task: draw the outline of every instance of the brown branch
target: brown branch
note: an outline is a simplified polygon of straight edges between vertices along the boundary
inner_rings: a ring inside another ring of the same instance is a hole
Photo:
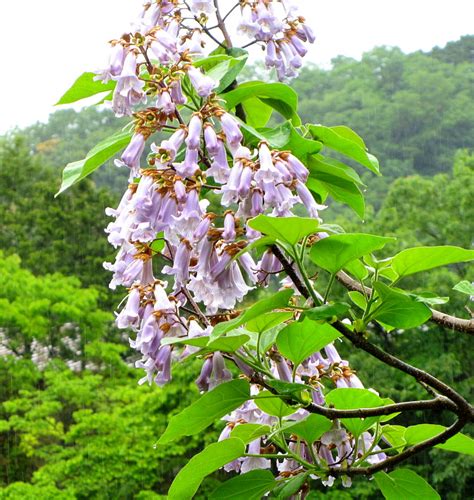
[[[371,408],[361,408],[349,410],[340,410],[326,407],[315,404],[311,404],[305,408],[308,412],[322,415],[332,420],[339,418],[364,418],[378,416],[384,416],[399,412],[408,411],[447,410],[457,412],[457,406],[449,399],[443,396],[437,396],[436,398],[429,400],[401,402],[379,407]]]
[[[468,419],[462,417],[452,425],[436,436],[408,448],[400,454],[392,456],[378,463],[368,467],[346,468],[348,469],[340,468],[330,469],[325,472],[333,476],[348,476],[363,475],[368,476],[385,469],[389,469],[415,455],[421,452],[443,443],[461,431],[464,426],[468,423]]]
[[[382,412],[396,413],[395,407],[402,408],[402,411],[420,409],[447,409],[458,415],[458,420],[443,432],[436,436],[410,447],[401,453],[369,467],[345,468],[328,469],[327,473],[334,476],[347,475],[370,475],[384,469],[390,468],[423,451],[442,443],[462,430],[465,425],[474,420],[474,408],[458,393],[452,388],[432,375],[409,364],[386,352],[370,342],[360,333],[352,331],[343,322],[337,321],[331,324],[336,329],[354,345],[386,364],[413,377],[422,384],[432,388],[442,395],[430,401],[409,402],[396,404],[378,408]],[[309,292],[298,276],[292,265],[276,245],[271,248],[295,286],[306,299],[310,296]],[[333,418],[345,418],[335,416],[340,414],[343,410],[326,409],[317,405],[309,406],[316,412],[329,416],[328,410],[333,411]],[[369,416],[369,411],[378,410],[374,409],[358,409],[359,414],[353,416]],[[361,285],[351,280],[351,285],[358,291],[363,291]],[[370,288],[365,292],[371,292]]]
[[[307,300],[310,296],[309,292],[304,284],[293,267],[292,263],[289,261],[287,259],[277,245],[273,245],[270,247],[272,252],[282,265],[283,268],[287,275],[292,279],[293,283],[301,295]]]
[[[232,48],[233,44],[230,36],[227,30],[224,20],[221,15],[219,6],[219,2],[218,0],[214,0],[214,4],[216,11],[216,15],[218,26],[222,33],[224,37],[227,47],[228,48]]]
[[[474,319],[467,320],[446,314],[433,309],[431,309],[432,314],[431,321],[434,322],[443,327],[466,333],[470,335],[474,335]],[[372,292],[371,288],[362,285],[353,279],[343,271],[340,271],[336,276],[338,281],[349,290],[353,291],[357,291],[361,293],[365,292],[369,296]]]
[[[209,320],[208,319],[200,309],[196,302],[194,300],[192,296],[187,289],[183,286],[181,289],[181,291],[185,296],[192,307],[192,308],[201,321],[204,325],[209,326],[210,324]]]

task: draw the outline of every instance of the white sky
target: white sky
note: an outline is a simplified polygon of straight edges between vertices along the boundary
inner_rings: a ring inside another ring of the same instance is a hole
[[[103,67],[106,60],[107,40],[121,35],[140,11],[142,0],[0,0],[0,33],[2,37],[0,88],[0,134],[15,126],[24,126],[39,120],[46,120],[49,113],[54,111],[53,104],[81,73]],[[327,66],[332,58],[340,54],[357,58],[377,45],[396,45],[406,52],[429,49],[474,32],[474,0],[451,0],[447,3],[440,0],[294,0],[319,38],[307,59]],[[234,0],[222,0],[223,7],[233,5]]]

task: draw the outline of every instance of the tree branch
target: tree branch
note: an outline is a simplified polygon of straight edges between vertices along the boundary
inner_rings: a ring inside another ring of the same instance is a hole
[[[219,6],[219,2],[218,0],[214,0],[214,4],[216,11],[216,15],[218,26],[222,33],[224,37],[227,47],[228,48],[232,48],[233,44],[230,36],[227,30],[224,20],[221,15]]]
[[[429,439],[408,448],[401,453],[388,458],[378,463],[368,467],[346,468],[348,469],[338,468],[327,470],[327,473],[333,476],[339,476],[343,475],[348,476],[363,475],[368,476],[385,469],[389,469],[415,455],[421,452],[443,443],[461,431],[464,426],[468,423],[467,419],[462,417],[441,433]]]
[[[474,319],[467,320],[446,314],[433,309],[431,309],[432,314],[431,321],[434,322],[443,327],[466,333],[470,335],[474,335]],[[338,281],[349,290],[353,291],[357,291],[361,293],[365,290],[366,294],[371,294],[372,290],[368,287],[363,286],[341,270],[336,276]]]
[[[401,453],[369,467],[345,468],[328,469],[327,473],[334,476],[347,475],[370,475],[381,470],[392,467],[421,452],[444,442],[461,431],[466,424],[474,420],[474,408],[456,391],[435,377],[401,360],[368,341],[362,334],[351,330],[342,322],[338,321],[331,324],[335,328],[355,346],[363,350],[385,364],[405,373],[411,376],[423,385],[433,388],[442,395],[432,400],[425,401],[400,403],[379,408],[350,410],[337,410],[313,404],[307,410],[333,418],[343,418],[349,415],[358,417],[367,416],[376,416],[375,412],[380,411],[379,416],[402,411],[421,409],[447,409],[458,415],[458,420],[443,432],[436,436],[410,447]],[[303,297],[309,298],[310,294],[305,285],[301,281],[293,267],[278,247],[274,244],[272,251]],[[358,291],[363,291],[361,286],[346,275],[350,282],[348,287]],[[371,292],[368,288],[365,292]],[[351,414],[346,412],[356,412]]]

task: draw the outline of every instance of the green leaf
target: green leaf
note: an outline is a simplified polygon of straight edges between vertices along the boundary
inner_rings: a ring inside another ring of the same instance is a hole
[[[166,444],[182,437],[197,434],[220,418],[234,410],[250,398],[250,386],[245,380],[237,379],[219,385],[211,391],[205,394],[190,406],[171,418],[165,431],[159,439],[158,444]]]
[[[267,83],[256,81],[243,83],[235,89],[220,96],[225,100],[227,109],[232,109],[241,103],[245,104],[250,100],[258,99],[266,105],[276,110],[286,118],[294,121],[295,125],[299,125],[300,121],[297,114],[298,102],[298,95],[292,88],[282,83]]]
[[[325,192],[333,197],[335,201],[348,205],[362,220],[365,213],[365,202],[364,197],[359,187],[352,181],[346,180],[334,175],[322,173],[316,177],[310,176],[307,181],[307,186],[312,192],[317,194]]]
[[[434,306],[446,304],[449,300],[449,297],[441,297],[431,292],[419,292],[417,293],[410,293],[409,295],[413,297],[418,301],[423,303],[429,306]]]
[[[246,329],[253,332],[257,332],[262,333],[292,318],[294,314],[291,312],[270,312],[257,317],[249,321],[246,326]]]
[[[271,392],[265,390],[259,393],[254,399],[255,404],[263,411],[268,414],[280,418],[293,414],[297,410],[285,404],[280,397],[271,393]]]
[[[219,83],[214,92],[219,94],[228,88],[235,80],[244,67],[248,58],[248,54],[246,53],[237,57],[233,57],[227,56],[227,59],[208,69],[206,73],[208,76],[219,82]]]
[[[337,409],[348,409],[371,408],[385,405],[383,399],[367,389],[351,388],[339,388],[333,390],[326,395],[326,400],[327,404],[332,405]],[[345,418],[341,420],[345,427],[356,436],[360,436],[364,432],[374,425],[379,419],[379,417],[370,417],[366,418]]]
[[[474,295],[474,285],[470,282],[466,280],[463,280],[453,287],[453,290],[455,290],[464,294],[469,295]]]
[[[191,338],[183,337],[166,337],[162,339],[162,345],[173,344],[181,344],[188,345],[205,349],[207,351],[235,352],[251,338],[247,335],[243,334],[244,335],[238,335],[223,337],[211,342],[208,336]]]
[[[272,296],[268,298],[265,298],[257,302],[252,306],[244,311],[241,315],[234,319],[229,321],[220,323],[215,326],[211,335],[211,339],[214,339],[230,331],[267,312],[277,309],[286,307],[290,298],[293,294],[293,290],[286,289],[276,293]]]
[[[382,492],[386,500],[438,500],[441,498],[437,492],[421,477],[411,470],[407,469],[398,469],[390,473],[379,472],[374,475],[375,481]]]
[[[172,483],[168,493],[168,500],[189,500],[193,498],[204,478],[226,464],[244,455],[245,451],[245,444],[240,439],[230,438],[211,444],[198,454],[191,458],[189,462],[179,471]]]
[[[357,172],[351,167],[339,161],[332,158],[326,157],[320,154],[309,156],[307,166],[310,172],[310,175],[316,179],[326,174],[334,177],[338,177],[344,180],[361,185],[363,185],[363,182]]]
[[[392,238],[382,237],[368,234],[356,233],[335,234],[318,241],[313,245],[310,254],[310,258],[314,263],[333,274],[339,271],[352,261],[372,252],[381,249],[389,242],[395,240]]]
[[[314,138],[324,144],[325,146],[354,160],[366,167],[375,173],[379,175],[379,164],[376,158],[368,152],[362,140],[357,134],[347,127],[342,126],[332,127],[327,127],[320,125],[309,125],[308,129]]]
[[[286,428],[285,429],[305,440],[310,445],[320,438],[323,434],[331,429],[332,425],[332,421],[321,415],[311,414],[308,417]]]
[[[407,427],[404,438],[409,446],[413,445],[431,438],[441,433],[446,430],[446,427],[440,425],[430,424],[420,424],[418,425]],[[435,447],[445,450],[470,455],[474,455],[474,440],[468,436],[460,433],[450,438],[444,443],[438,445]]]
[[[239,424],[231,431],[230,436],[232,438],[237,438],[242,440],[246,444],[247,444],[262,436],[266,435],[270,433],[271,429],[268,425],[254,424]]]
[[[399,277],[406,276],[438,267],[451,264],[471,261],[474,260],[474,250],[469,250],[453,246],[439,246],[435,247],[419,247],[407,249],[402,251],[393,257],[391,268],[396,272]]]
[[[367,302],[364,296],[361,292],[355,291],[349,291],[348,294],[352,302],[361,309],[365,310],[367,306]]]
[[[221,484],[217,489],[213,491],[209,498],[216,500],[239,500],[243,499],[250,500],[260,500],[263,496],[274,488],[278,484],[275,480],[271,472],[267,470],[253,470],[245,474],[239,475]]]
[[[280,396],[287,396],[296,401],[306,406],[312,402],[312,399],[309,391],[309,387],[303,384],[297,383],[293,383],[275,379],[267,381],[268,385],[277,391]]]
[[[310,319],[315,321],[324,320],[328,320],[334,317],[341,318],[346,314],[350,307],[348,304],[336,302],[332,304],[326,304],[304,311],[304,315]]]
[[[55,105],[70,104],[92,96],[101,93],[114,90],[116,82],[111,80],[105,84],[100,81],[94,81],[95,74],[90,72],[86,72],[79,76],[73,84],[59,100]]]
[[[319,152],[322,148],[322,144],[319,142],[302,136],[292,124],[292,123],[288,121],[274,128],[268,129],[260,129],[259,132],[269,143],[273,148],[290,151],[305,163],[307,162],[309,156]]]
[[[304,472],[306,473],[301,473],[293,477],[286,481],[281,485],[273,491],[272,498],[276,498],[282,500],[286,500],[290,498],[294,498],[294,496],[302,487],[308,478],[309,472]]]
[[[279,332],[276,343],[281,354],[290,360],[297,366],[310,356],[342,335],[338,331],[328,324],[323,324],[313,321],[307,318],[300,322],[294,322],[287,326]]]
[[[412,297],[403,293],[393,290],[383,283],[379,282],[374,284],[374,288],[379,296],[373,307],[373,311],[370,315],[370,319],[381,321],[396,328],[405,328],[403,329],[413,328],[426,322],[431,316],[431,310],[423,303],[416,300]]]
[[[407,443],[404,436],[406,429],[405,427],[397,425],[386,425],[382,427],[383,437],[389,442],[392,447],[401,447],[397,452],[401,452]]]
[[[366,267],[359,258],[345,265],[344,270],[348,272],[360,281],[362,281],[366,279],[369,273]]]
[[[246,116],[246,120],[249,125],[253,127],[260,128],[266,126],[273,113],[272,107],[266,104],[257,98],[249,98],[242,103],[243,108]]]
[[[264,215],[260,215],[248,221],[249,226],[265,235],[287,243],[293,246],[305,237],[315,233],[319,230],[319,224],[318,220],[312,218],[292,217],[272,217]]]
[[[70,163],[64,168],[62,182],[60,189],[55,196],[57,196],[75,184],[89,175],[102,165],[108,160],[121,150],[127,146],[131,139],[133,133],[120,131],[113,135],[102,141],[87,153],[85,159]]]

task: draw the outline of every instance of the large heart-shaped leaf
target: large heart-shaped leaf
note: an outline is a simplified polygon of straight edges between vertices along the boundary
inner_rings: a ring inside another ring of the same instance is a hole
[[[348,409],[370,408],[378,407],[384,405],[384,400],[372,392],[366,389],[352,388],[339,388],[333,390],[326,395],[326,402],[338,409],[350,410]],[[344,418],[342,421],[345,427],[356,436],[360,436],[363,432],[367,430],[378,421],[379,417],[369,417],[365,418]]]
[[[310,254],[312,261],[319,266],[333,274],[341,270],[350,262],[374,251],[382,248],[389,242],[393,241],[395,238],[382,237],[369,234],[355,233],[349,233],[345,234],[336,234],[320,240],[313,245]]]
[[[69,104],[104,92],[109,92],[113,91],[116,85],[116,81],[111,80],[105,84],[101,81],[94,80],[95,74],[90,72],[86,72],[79,76],[73,84],[63,95],[56,104],[57,105]]]
[[[270,471],[256,469],[245,474],[239,475],[221,484],[217,489],[213,491],[209,498],[216,500],[239,500],[243,499],[250,500],[260,500],[264,495],[270,491],[278,484]]]
[[[429,424],[420,424],[418,425],[408,427],[405,432],[404,437],[408,445],[413,445],[431,438],[441,433],[447,429],[441,425]],[[435,447],[445,450],[470,455],[474,455],[474,440],[468,436],[460,433],[450,438],[444,443],[438,445]]]
[[[254,81],[241,84],[235,89],[221,96],[226,102],[226,108],[231,109],[241,103],[245,103],[251,100],[258,100],[266,106],[275,109],[286,118],[293,120],[295,125],[299,125],[300,121],[297,114],[298,102],[298,94],[290,87],[282,83],[269,83]]]
[[[308,417],[292,425],[285,427],[285,429],[305,440],[307,443],[311,444],[320,438],[323,434],[331,429],[332,425],[332,421],[321,415],[311,414]]]
[[[422,247],[410,248],[402,251],[393,257],[391,264],[392,269],[401,277],[410,275],[442,266],[457,263],[466,262],[474,260],[474,250],[468,250],[463,248],[452,246],[438,246],[436,247]]]
[[[248,222],[249,226],[265,235],[287,243],[293,246],[305,237],[317,232],[319,227],[318,219],[298,217],[272,217],[264,215],[259,215]]]
[[[386,500],[439,500],[440,496],[424,479],[411,470],[407,469],[398,469],[390,473],[379,472],[374,475],[375,481],[382,492]]]
[[[291,361],[297,366],[310,356],[341,336],[338,331],[328,324],[323,324],[306,318],[300,322],[293,322],[280,331],[277,337],[276,343],[281,354]]]
[[[216,420],[222,417],[241,405],[250,398],[250,387],[248,382],[241,379],[237,379],[219,385],[211,391],[207,392],[190,406],[171,418],[165,431],[159,439],[158,444],[166,444],[182,437],[197,434],[210,425]]]
[[[126,131],[121,131],[103,140],[87,153],[86,157],[82,160],[70,163],[64,168],[63,173],[62,183],[58,192],[55,196],[57,196],[75,184],[89,175],[111,158],[117,153],[128,145],[132,136],[132,132]]]
[[[413,328],[427,322],[433,312],[423,303],[410,296],[392,289],[382,283],[379,282],[374,284],[374,288],[379,296],[379,298],[375,303],[373,311],[369,318],[377,320],[397,328]]]
[[[325,146],[354,160],[366,167],[375,173],[379,175],[379,164],[376,158],[368,152],[362,139],[353,131],[346,126],[327,127],[320,125],[309,125],[308,129],[314,138],[324,144]]]
[[[272,296],[258,301],[252,306],[243,312],[241,315],[234,319],[229,321],[220,323],[215,326],[211,335],[211,339],[214,339],[226,333],[267,312],[277,309],[286,307],[290,298],[294,294],[293,290],[288,289],[277,292]]]
[[[242,440],[235,438],[229,438],[210,445],[201,452],[190,459],[190,460],[179,472],[174,479],[169,490],[168,495],[168,500],[189,500],[193,498],[204,478],[226,464],[244,455],[245,451],[245,445]]]

